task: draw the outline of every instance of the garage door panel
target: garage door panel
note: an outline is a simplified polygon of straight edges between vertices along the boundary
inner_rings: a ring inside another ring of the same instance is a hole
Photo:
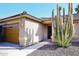
[[[5,30],[6,36],[5,34],[6,41],[19,44],[19,30],[15,28],[6,28]]]

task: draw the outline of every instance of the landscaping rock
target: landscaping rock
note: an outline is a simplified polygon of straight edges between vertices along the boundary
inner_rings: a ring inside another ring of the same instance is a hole
[[[29,56],[79,56],[79,47],[77,46],[70,46],[67,48],[57,47],[56,45],[52,45],[48,44],[49,45],[46,45],[42,47],[28,55]]]

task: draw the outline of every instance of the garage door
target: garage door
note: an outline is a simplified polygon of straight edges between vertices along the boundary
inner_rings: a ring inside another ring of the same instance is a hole
[[[15,28],[5,28],[5,40],[8,42],[16,43],[19,44],[19,30]]]

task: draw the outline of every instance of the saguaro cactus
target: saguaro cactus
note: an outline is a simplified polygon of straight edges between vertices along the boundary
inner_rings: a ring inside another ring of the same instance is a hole
[[[74,29],[73,22],[73,18],[72,11],[73,13],[72,9],[73,11],[72,7],[73,9],[72,4],[73,3],[69,3],[69,5],[68,16],[66,18],[65,13],[65,8],[63,8],[63,16],[61,16],[61,6],[60,8],[57,3],[57,7],[57,15],[53,21],[54,23],[53,22],[54,32],[54,36],[56,41],[58,45],[63,47],[67,47],[71,44],[71,40],[73,35],[73,27]],[[54,14],[54,11],[51,13]]]

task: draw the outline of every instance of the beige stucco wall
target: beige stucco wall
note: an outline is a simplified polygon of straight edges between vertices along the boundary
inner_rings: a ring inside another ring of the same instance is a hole
[[[21,21],[20,19],[19,26],[19,38],[20,46],[26,46],[25,33],[25,24],[23,18]]]
[[[48,36],[48,25],[43,25],[43,39],[46,40],[47,40]]]
[[[35,21],[25,18],[23,18],[20,22],[19,27],[20,27],[19,31],[20,31],[19,33],[20,37],[19,35],[20,42],[21,47],[22,46],[26,46],[37,43],[42,40],[47,38],[47,31],[45,26],[39,22]],[[45,35],[44,36],[44,34],[45,34]]]
[[[31,39],[30,40],[29,44],[34,43],[36,43],[42,40],[43,38],[43,27],[41,23],[27,19],[25,21],[25,28],[26,34],[28,38],[29,39]],[[29,38],[29,37],[30,37],[31,38]]]
[[[71,41],[74,41],[72,42],[79,41],[79,23],[74,23],[74,33],[73,38],[75,38]]]

